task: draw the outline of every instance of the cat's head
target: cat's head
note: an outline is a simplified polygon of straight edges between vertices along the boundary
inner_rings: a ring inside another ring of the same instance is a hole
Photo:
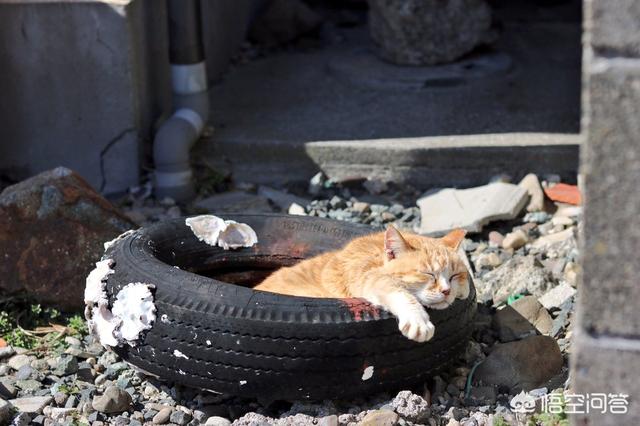
[[[383,267],[385,273],[392,275],[396,280],[414,295],[425,306],[436,309],[443,309],[447,307],[457,298],[465,299],[469,294],[469,275],[465,264],[457,251],[464,238],[466,231],[459,229],[454,230],[441,238],[432,238],[411,234],[402,235],[394,226],[388,226],[384,237],[384,249],[385,263]]]

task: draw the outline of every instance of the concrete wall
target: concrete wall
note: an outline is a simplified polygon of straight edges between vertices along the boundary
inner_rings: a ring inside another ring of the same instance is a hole
[[[151,138],[154,125],[161,115],[168,112],[170,97],[165,3],[152,0],[66,1],[0,0],[0,149],[0,172],[19,179],[59,165],[67,166],[77,171],[95,187],[107,193],[121,191],[138,182],[142,142]]]
[[[119,192],[139,182],[142,157],[149,150],[156,128],[171,113],[166,2],[155,0],[80,0],[76,1],[36,0],[0,0],[0,159],[0,174],[19,180],[51,168],[62,165],[77,171],[96,188],[106,193]],[[202,0],[203,34],[210,82],[219,80],[227,68],[231,57],[243,41],[258,0]]]
[[[629,414],[622,415],[592,413],[573,416],[573,423],[579,425],[624,425],[640,424],[640,382],[637,375],[640,370],[640,296],[639,272],[640,268],[640,3],[634,0],[585,0],[584,125],[588,137],[582,152],[582,166],[586,199],[582,250],[583,278],[579,291],[578,326],[575,332],[574,355],[571,361],[574,393],[623,393],[629,395]]]

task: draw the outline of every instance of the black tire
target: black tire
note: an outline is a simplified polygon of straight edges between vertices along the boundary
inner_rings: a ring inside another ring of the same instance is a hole
[[[107,290],[111,298],[127,283],[142,282],[155,285],[156,322],[135,347],[125,345],[114,350],[125,360],[146,372],[180,384],[229,394],[278,400],[346,398],[409,387],[419,384],[448,366],[464,350],[470,336],[476,304],[473,285],[468,299],[457,301],[446,310],[429,311],[436,330],[434,338],[426,343],[415,343],[400,335],[395,317],[361,299],[322,299],[282,296],[220,281],[200,274],[248,279],[264,276],[264,272],[330,250],[340,248],[351,238],[373,232],[371,227],[317,218],[281,215],[233,215],[232,219],[249,224],[257,233],[260,242],[252,248],[228,251],[199,242],[181,218],[141,229],[113,245],[105,255],[115,261],[115,273],[108,278]],[[363,381],[364,370],[373,366],[373,377]],[[175,349],[189,358],[174,356]],[[254,272],[234,274],[242,269]]]

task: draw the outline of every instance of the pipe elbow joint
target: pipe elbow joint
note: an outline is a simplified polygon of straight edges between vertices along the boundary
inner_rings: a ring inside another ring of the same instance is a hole
[[[153,147],[153,153],[155,165],[155,182],[156,194],[157,198],[170,197],[178,201],[186,201],[195,195],[190,164],[190,150],[199,137],[204,126],[204,119],[194,110],[184,108],[176,111],[161,127],[157,132]]]

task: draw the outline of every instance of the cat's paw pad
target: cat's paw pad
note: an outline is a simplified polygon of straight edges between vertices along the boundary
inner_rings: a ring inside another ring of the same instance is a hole
[[[425,342],[429,340],[433,337],[435,330],[434,324],[430,321],[427,313],[422,309],[401,315],[399,318],[399,329],[402,334],[409,339],[419,342]]]

